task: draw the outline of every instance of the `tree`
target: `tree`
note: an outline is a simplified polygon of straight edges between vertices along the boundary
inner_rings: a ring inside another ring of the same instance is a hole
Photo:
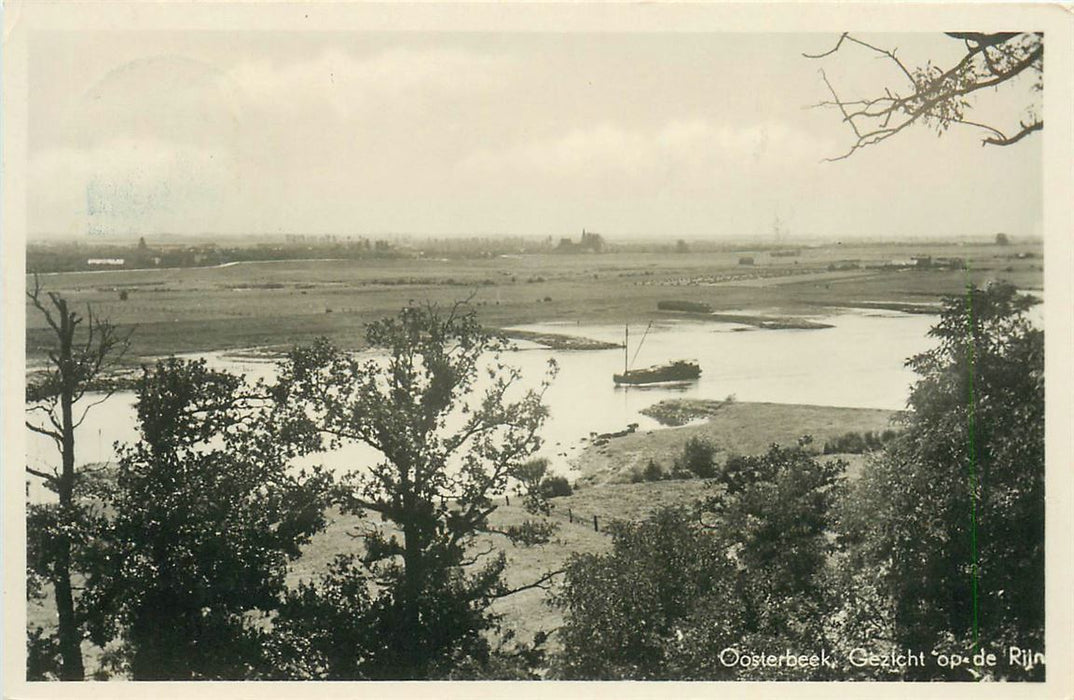
[[[357,660],[340,669],[327,669],[326,677],[397,678],[416,679],[443,676],[463,661],[486,658],[490,647],[482,634],[495,625],[487,609],[495,598],[511,593],[502,581],[505,558],[491,547],[473,552],[476,534],[493,531],[487,520],[496,508],[492,498],[503,494],[511,481],[525,477],[526,462],[541,444],[538,431],[548,413],[540,400],[551,374],[536,389],[520,390],[520,372],[503,364],[499,355],[505,342],[484,332],[473,313],[458,303],[445,313],[433,306],[408,306],[396,317],[374,322],[367,327],[367,344],[382,354],[364,360],[322,341],[294,351],[282,370],[279,399],[294,408],[289,430],[325,438],[327,447],[359,442],[376,449],[383,459],[349,474],[339,496],[343,510],[366,517],[360,568],[348,567],[349,576],[360,576],[376,592],[366,604],[349,597],[352,605],[368,604],[378,643],[370,655],[353,648]],[[524,588],[546,585],[549,574]]]
[[[700,527],[694,515],[684,508],[663,508],[640,523],[616,521],[607,526],[612,538],[612,550],[604,554],[574,554],[569,560],[563,582],[552,601],[565,612],[565,622],[558,632],[564,648],[554,661],[554,673],[565,679],[606,680],[657,680],[697,678],[699,669],[679,670],[673,658],[687,632],[695,629],[693,622],[698,610],[718,611],[707,619],[723,618],[712,633],[730,643],[742,626],[735,593],[733,563],[725,553],[726,543],[713,532]],[[705,677],[710,680],[730,680],[733,674],[725,670]]]
[[[516,490],[523,498],[523,502],[527,509],[536,512],[540,512],[547,515],[550,511],[551,507],[547,500],[548,492],[541,487],[545,480],[549,463],[546,458],[535,458],[523,463],[514,476],[518,482]]]
[[[1043,32],[950,32],[945,35],[963,44],[966,51],[954,65],[946,69],[928,62],[925,66],[909,67],[891,50],[880,48],[844,32],[832,49],[819,54],[804,54],[807,58],[820,59],[833,55],[848,46],[860,47],[888,60],[904,87],[885,87],[871,96],[849,99],[841,97],[822,69],[820,74],[833,98],[817,105],[837,108],[855,136],[855,141],[845,154],[828,160],[841,160],[864,148],[889,139],[913,124],[921,123],[942,133],[955,124],[972,127],[984,132],[983,144],[1009,146],[1044,127],[1039,100],[1029,103],[1014,129],[972,121],[967,115],[972,109],[970,97],[982,90],[1012,84],[1022,75],[1032,81],[1031,88],[1037,95],[1043,91]]]
[[[75,551],[85,540],[87,529],[96,516],[87,505],[76,498],[79,476],[76,471],[75,432],[85,419],[90,409],[106,400],[113,392],[109,388],[90,402],[83,402],[87,393],[98,388],[101,379],[120,362],[128,347],[130,334],[122,333],[106,319],[100,319],[89,306],[85,316],[72,309],[67,299],[55,292],[47,292],[43,297],[39,279],[35,274],[33,290],[26,292],[31,304],[44,318],[50,334],[46,368],[28,381],[26,389],[27,429],[52,439],[60,455],[60,468],[49,471],[26,467],[28,473],[43,480],[46,487],[58,496],[55,505],[32,505],[28,507],[28,563],[34,572],[50,582],[54,590],[58,621],[56,652],[60,659],[58,675],[63,680],[83,680],[85,671],[81,651],[82,633],[78,606],[72,582]]]
[[[107,501],[114,512],[98,562],[87,583],[87,606],[93,613],[90,628],[94,642],[102,647],[118,634],[122,644],[113,664],[135,680],[240,679],[261,677],[270,672],[265,646],[269,632],[266,618],[282,602],[287,562],[300,556],[300,546],[323,527],[328,479],[323,473],[295,473],[287,467],[299,449],[275,429],[274,407],[264,386],[249,386],[241,376],[207,368],[204,360],[189,362],[172,358],[144,371],[136,389],[140,441],[121,450],[115,482]]]
[[[907,429],[885,447],[883,455],[869,464],[848,498],[840,520],[840,539],[850,568],[874,572],[875,603],[884,610],[890,634],[887,644],[917,649],[1006,651],[1009,646],[1044,650],[1044,336],[1025,316],[1034,300],[1021,295],[1008,283],[995,283],[983,289],[970,286],[963,297],[946,299],[939,323],[929,332],[938,345],[907,362],[921,377],[912,390]],[[966,670],[947,671],[928,667],[910,670],[911,677],[967,678]],[[1043,670],[1002,667],[991,672],[1011,678],[1042,678]]]
[[[691,474],[701,478],[711,478],[716,475],[716,446],[706,439],[697,437],[691,437],[685,443],[681,454],[676,460],[675,471]]]

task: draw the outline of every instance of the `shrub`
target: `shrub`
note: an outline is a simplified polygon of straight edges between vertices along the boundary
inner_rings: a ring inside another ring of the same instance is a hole
[[[567,478],[562,476],[548,476],[541,483],[541,489],[545,498],[552,498],[572,495],[573,490]]]
[[[675,472],[688,472],[698,477],[705,478],[713,478],[716,474],[715,458],[716,448],[710,441],[696,437],[688,439],[685,444],[681,455],[676,461]]]
[[[535,520],[527,520],[519,525],[511,525],[504,528],[503,532],[514,542],[528,547],[547,543],[551,537],[559,528],[559,523]]]
[[[897,435],[896,431],[889,429],[879,433],[869,431],[862,433],[852,431],[825,442],[823,450],[824,454],[860,454],[881,449],[885,444],[889,442]]]
[[[664,472],[661,466],[652,459],[651,458],[643,471],[641,476],[644,481],[656,481],[664,478]]]

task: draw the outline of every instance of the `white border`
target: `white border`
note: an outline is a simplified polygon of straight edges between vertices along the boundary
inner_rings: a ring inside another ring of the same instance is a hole
[[[3,63],[3,108],[2,311],[3,483],[4,619],[2,676],[4,698],[98,698],[257,697],[390,698],[417,695],[450,698],[497,697],[507,692],[518,699],[568,695],[576,697],[649,697],[673,695],[679,698],[796,696],[827,697],[836,692],[865,697],[991,697],[1074,698],[1074,671],[1066,660],[1074,659],[1071,564],[1074,559],[1074,458],[1074,383],[1070,365],[1074,352],[1074,218],[1074,154],[1073,150],[1074,6],[1067,4],[752,3],[748,4],[678,3],[499,3],[353,4],[320,2],[154,3],[45,2],[41,0],[14,0],[4,8]],[[23,396],[25,361],[25,198],[28,37],[36,30],[243,30],[600,32],[675,31],[747,32],[940,31],[968,27],[981,31],[1038,30],[1046,31],[1044,165],[1045,202],[1044,207],[1046,307],[1047,617],[1048,682],[1041,684],[940,684],[856,683],[836,686],[820,683],[608,683],[582,682],[460,683],[115,683],[99,684],[25,683],[25,619],[23,457],[25,448]]]

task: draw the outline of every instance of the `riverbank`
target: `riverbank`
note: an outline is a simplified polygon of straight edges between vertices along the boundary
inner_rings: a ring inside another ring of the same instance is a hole
[[[730,455],[762,454],[772,444],[795,445],[803,435],[811,436],[818,452],[824,442],[851,432],[881,432],[892,427],[892,420],[899,411],[770,403],[702,402],[697,414],[706,417],[705,421],[651,431],[638,431],[608,440],[588,443],[572,461],[572,474],[577,474],[576,484],[583,488],[630,482],[652,461],[667,469],[690,437],[710,440],[717,448],[717,459],[722,462]],[[668,411],[673,416],[682,412]]]
[[[528,331],[519,329],[508,328],[495,330],[511,340],[522,340],[534,343],[548,349],[557,350],[598,350],[622,348],[622,344],[607,342],[584,337],[562,334]]]
[[[765,330],[807,330],[833,328],[832,324],[815,321],[800,317],[780,316],[769,316],[757,314],[708,313],[673,311],[662,311],[661,316],[695,321],[739,324]]]

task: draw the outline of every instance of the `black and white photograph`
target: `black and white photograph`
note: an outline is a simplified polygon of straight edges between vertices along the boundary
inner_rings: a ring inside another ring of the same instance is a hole
[[[1009,681],[1037,697],[1069,697],[1071,674],[1071,268],[1072,6],[1047,4],[891,6],[621,4],[41,3],[4,8],[4,697],[139,697],[149,686],[178,697],[205,693],[362,694],[372,687],[319,681],[452,681],[404,687],[409,694],[616,694],[610,681],[678,681],[683,697],[797,692],[816,682],[851,684],[850,693]],[[673,686],[634,682],[624,692],[652,696]]]

